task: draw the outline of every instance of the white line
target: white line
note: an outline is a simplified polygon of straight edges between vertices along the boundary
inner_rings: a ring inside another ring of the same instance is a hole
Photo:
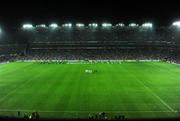
[[[4,64],[8,64],[10,62],[8,61],[6,62],[0,62],[0,66],[2,64],[3,65]]]
[[[142,83],[140,84],[143,84],[146,89],[155,97],[163,104],[172,112],[177,112],[172,108],[161,98],[148,87],[141,81],[138,81]]]
[[[23,83],[20,85],[19,85],[14,89],[13,89],[3,97],[1,99],[0,97],[0,102],[2,102],[4,100],[10,95],[16,92],[16,91],[24,86],[30,82],[31,82],[32,78],[31,79],[27,80]],[[37,78],[39,75],[35,76],[33,78]]]
[[[5,97],[0,98],[0,102],[7,98],[8,96],[16,92],[17,90],[25,85],[31,81],[29,80],[26,81],[22,84],[21,85],[16,87],[16,88],[12,90],[4,96]]]
[[[24,86],[30,82],[32,82],[30,81],[34,78],[38,78],[36,77],[40,76],[40,74],[35,76],[34,76],[30,79],[25,81],[25,82],[20,85],[19,85],[14,89],[13,89],[3,97],[1,99],[0,97],[0,102],[2,102],[4,100],[10,95],[16,92],[16,91]],[[42,71],[41,72],[42,74]]]
[[[172,108],[162,99],[155,93],[147,86],[143,83],[144,82],[140,80],[135,76],[130,73],[132,77],[133,75],[134,79],[135,77],[137,81],[138,79],[138,82],[144,86],[151,94],[155,97],[164,105],[172,112],[178,112],[176,111]]]
[[[150,89],[147,87],[149,90],[150,91],[151,91],[153,95],[161,101],[161,103],[162,103],[173,112],[176,111],[174,109],[169,106],[166,102],[155,93]]]
[[[15,112],[19,111],[26,112],[34,112],[35,111],[42,112],[51,113],[49,112],[54,113],[59,113],[57,112],[62,113],[64,113],[62,112],[67,113],[79,112],[82,113],[80,112],[85,113],[100,112],[103,112],[101,111],[74,111],[76,110],[68,111],[56,110],[52,111],[54,110],[29,110],[21,109],[17,110],[19,109],[14,110],[8,109],[0,109],[0,112]],[[119,111],[102,111],[104,112],[119,113],[127,113],[125,112],[129,113],[133,112],[131,113],[139,113],[137,112],[141,113],[139,112],[153,113],[153,112],[158,113],[176,113],[173,111],[174,112],[170,111],[162,111],[158,110],[152,111],[143,110],[145,111],[141,110],[140,111],[136,110],[132,111],[134,110],[123,110]],[[177,110],[176,112],[178,112]]]

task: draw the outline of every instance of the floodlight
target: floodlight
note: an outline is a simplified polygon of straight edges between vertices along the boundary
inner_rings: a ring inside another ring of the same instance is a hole
[[[36,25],[36,27],[46,28],[46,25],[44,24],[39,24],[41,25]]]
[[[146,23],[142,24],[142,27],[147,28],[152,28],[153,26],[153,24],[151,23]]]
[[[112,24],[110,23],[102,23],[102,27],[112,27]]]
[[[89,27],[94,27],[94,28],[98,27],[98,24],[96,23],[91,23],[90,22]]]
[[[180,21],[176,21],[178,22],[175,22],[171,25],[175,26],[180,27]]]
[[[0,39],[2,34],[2,29],[0,27]]]
[[[138,25],[139,24],[131,23],[128,25],[131,27],[137,27]]]
[[[122,23],[118,23],[118,24],[115,25],[121,27],[122,27],[126,26]]]
[[[85,25],[81,23],[77,23],[76,26],[77,27],[84,27]]]
[[[25,24],[21,27],[24,29],[32,29],[33,27],[33,25],[31,24]]]
[[[53,23],[48,26],[51,28],[58,28],[58,25],[55,23]]]
[[[66,23],[61,26],[65,27],[72,27],[72,24],[70,23]]]

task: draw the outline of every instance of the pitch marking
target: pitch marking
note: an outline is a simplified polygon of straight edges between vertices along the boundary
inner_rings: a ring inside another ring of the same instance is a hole
[[[99,112],[103,112],[101,111],[74,111],[76,110],[68,111],[56,110],[52,111],[54,110],[31,110],[21,109],[17,110],[16,108],[16,110],[10,109],[0,109],[0,112],[15,112],[19,111],[26,112],[31,112],[35,111],[47,113],[49,112],[54,113],[59,113],[57,112],[61,113],[65,112],[64,113],[66,112],[69,113],[73,112],[71,113],[76,112],[83,112],[81,113],[86,112],[86,113]],[[143,111],[144,110],[140,111],[136,110],[132,111],[134,110],[131,110],[127,111],[129,110],[125,111],[126,110],[118,111],[106,111],[108,110],[104,111],[105,112],[119,113],[123,113],[121,112],[126,113],[126,112],[129,113],[133,112],[131,113],[135,112],[133,113],[142,112],[151,113],[155,112],[160,113],[173,113],[171,112],[176,113],[179,111],[159,111],[161,110],[153,111],[145,111],[147,110]]]
[[[140,81],[142,85],[143,84],[146,89],[155,97],[163,104],[172,112],[177,112],[171,107],[161,98],[148,87],[140,80],[139,83]]]

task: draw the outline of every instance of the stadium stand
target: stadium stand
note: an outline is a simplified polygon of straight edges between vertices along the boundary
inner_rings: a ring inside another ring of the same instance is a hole
[[[96,28],[88,28],[90,27],[78,28],[75,27],[71,28],[63,28],[63,27],[53,30],[45,28],[36,28],[35,30],[31,31],[20,29],[14,32],[12,32],[8,35],[9,37],[1,40],[0,45],[0,61],[9,60],[12,56],[14,60],[15,59],[68,59],[72,60],[85,59],[159,59],[168,58],[169,61],[172,61],[177,63],[180,62],[180,58],[178,54],[180,50],[179,40],[180,36],[177,29],[173,27],[167,27],[151,28],[151,29],[139,27],[128,27],[130,26],[122,27],[114,26],[110,28],[104,28],[100,27]]]

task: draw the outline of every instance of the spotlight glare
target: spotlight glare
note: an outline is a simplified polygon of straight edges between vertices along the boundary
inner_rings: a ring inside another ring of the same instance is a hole
[[[32,29],[33,27],[33,25],[31,24],[25,24],[21,27],[24,29]]]
[[[90,22],[89,27],[94,27],[94,28],[98,27],[98,24],[96,23],[91,23]]]
[[[124,27],[125,25],[123,23],[119,23],[115,25],[119,27]]]
[[[72,24],[70,23],[66,23],[61,26],[66,27],[67,27],[71,28],[72,26]]]
[[[132,27],[136,27],[140,25],[134,23],[130,23],[129,26]]]
[[[44,24],[39,24],[41,25],[36,25],[36,27],[45,28],[46,28],[46,25]]]
[[[112,27],[112,24],[110,23],[102,23],[102,27],[106,27],[104,28],[108,27]]]
[[[142,27],[147,28],[152,28],[153,26],[153,24],[151,23],[146,23],[142,24]]]
[[[76,26],[79,27],[84,27],[85,25],[81,23],[77,23]]]
[[[180,21],[176,21],[175,23],[174,21],[172,25],[175,26],[180,27]]]
[[[58,25],[55,23],[53,23],[49,25],[49,27],[54,28],[58,28]]]

